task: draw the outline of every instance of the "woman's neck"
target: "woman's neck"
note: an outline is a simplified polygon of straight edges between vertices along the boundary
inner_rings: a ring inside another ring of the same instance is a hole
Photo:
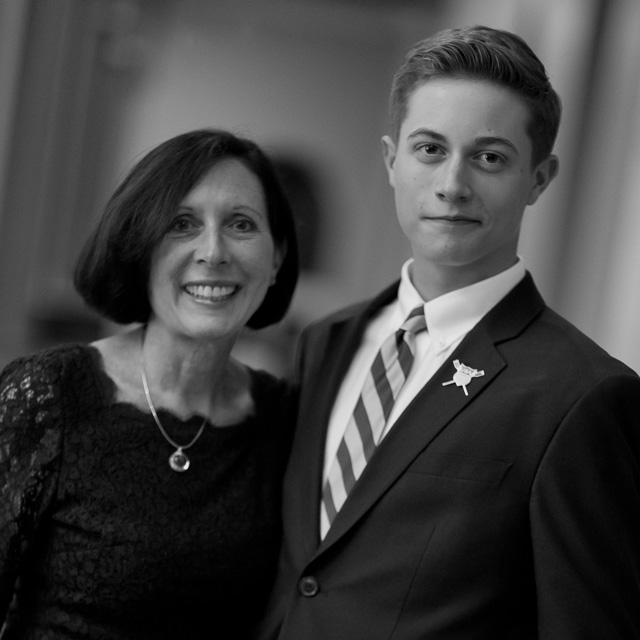
[[[160,405],[182,416],[195,413],[215,419],[229,403],[233,402],[245,373],[244,367],[229,357],[234,342],[230,340],[198,340],[175,336],[152,325],[141,331],[140,342],[140,367],[144,366],[151,395],[159,399]]]
[[[147,403],[142,382],[142,367],[144,367],[149,393],[156,410],[165,409],[183,419],[196,415],[207,416],[211,422],[223,426],[238,422],[253,410],[250,391],[250,378],[246,368],[229,356],[233,345],[232,341],[205,341],[176,338],[164,331],[151,326],[145,329],[141,328],[100,341],[94,344],[102,354],[107,374],[114,380],[120,400],[132,403],[146,411]]]

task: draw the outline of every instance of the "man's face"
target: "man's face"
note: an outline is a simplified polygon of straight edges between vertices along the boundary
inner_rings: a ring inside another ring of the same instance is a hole
[[[557,159],[553,156],[532,167],[532,143],[526,131],[529,113],[523,100],[509,89],[487,81],[458,78],[434,78],[417,87],[409,99],[406,117],[400,128],[397,144],[385,135],[383,139],[385,160],[391,185],[394,189],[397,213],[400,224],[411,245],[414,261],[412,276],[415,286],[426,299],[463,287],[499,273],[515,263],[519,233],[525,207],[534,203],[557,173]]]

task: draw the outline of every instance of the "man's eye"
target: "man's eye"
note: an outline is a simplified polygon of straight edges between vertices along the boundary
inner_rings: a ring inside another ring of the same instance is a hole
[[[490,152],[486,152],[482,154],[481,153],[480,157],[483,161],[489,164],[497,164],[503,162],[503,158],[497,154]]]
[[[428,155],[432,155],[438,153],[439,149],[438,145],[429,143],[421,145],[419,149],[424,153]]]

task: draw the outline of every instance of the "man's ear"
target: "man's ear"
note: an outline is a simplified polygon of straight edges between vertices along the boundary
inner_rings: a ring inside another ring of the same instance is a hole
[[[556,155],[550,155],[537,166],[534,171],[535,181],[527,201],[528,205],[533,205],[557,175],[559,170],[559,161]]]
[[[382,144],[383,156],[388,175],[388,179],[391,186],[395,188],[395,181],[393,167],[397,152],[395,143],[390,136],[386,135],[381,138]]]

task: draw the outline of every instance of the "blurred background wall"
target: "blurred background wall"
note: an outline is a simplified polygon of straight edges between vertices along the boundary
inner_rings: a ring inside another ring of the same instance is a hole
[[[0,366],[21,354],[66,340],[90,340],[118,328],[103,323],[85,308],[70,286],[73,263],[88,233],[124,172],[149,148],[171,136],[193,128],[214,126],[252,137],[265,147],[282,169],[299,217],[305,267],[289,318],[279,326],[244,338],[238,356],[276,371],[289,372],[296,335],[303,325],[349,302],[369,296],[396,278],[409,249],[396,221],[381,154],[380,136],[387,132],[387,98],[392,75],[410,44],[442,28],[479,23],[511,30],[523,36],[540,56],[564,104],[564,119],[556,149],[561,161],[560,176],[526,217],[520,251],[549,304],[623,361],[640,371],[640,211],[640,43],[640,3],[636,0],[197,0],[0,0]]]

